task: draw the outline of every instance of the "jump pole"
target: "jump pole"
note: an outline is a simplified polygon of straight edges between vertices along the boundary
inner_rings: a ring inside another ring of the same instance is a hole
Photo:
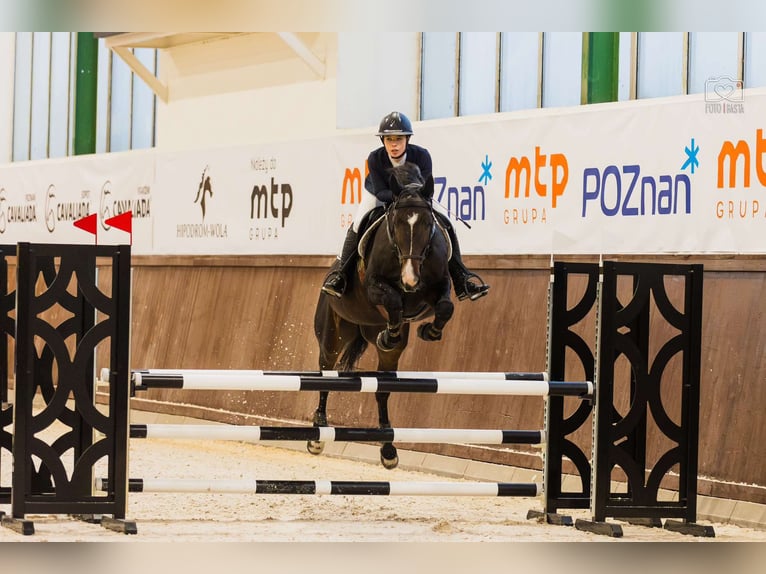
[[[157,424],[131,424],[130,429],[130,439],[157,439],[224,440],[250,442],[277,441],[370,442],[439,443],[508,444],[542,444],[546,442],[545,431],[528,430],[454,429],[400,428],[310,427],[277,427],[217,425]]]
[[[135,369],[130,374],[155,375],[172,375],[197,374],[227,376],[246,375],[256,376],[271,375],[288,375],[312,377],[338,377],[371,376],[385,378],[458,378],[510,380],[534,380],[545,381],[549,380],[548,373],[544,372],[506,372],[458,371],[342,371],[333,370],[297,371],[280,371],[245,369]],[[107,380],[109,373],[109,369],[105,368],[101,370],[102,379]]]
[[[372,393],[377,392],[412,392],[446,394],[537,396],[578,396],[584,398],[592,397],[595,388],[591,381],[572,382],[522,378],[514,379],[505,378],[506,373],[487,376],[482,373],[470,374],[475,376],[463,376],[459,373],[436,377],[420,376],[382,376],[378,373],[374,376],[343,376],[288,374],[278,372],[268,373],[257,371],[201,371],[187,370],[164,373],[154,373],[142,371],[132,371],[132,382],[135,390],[146,390],[154,388],[201,390],[284,391],[331,391]],[[108,380],[108,370],[103,370],[101,380]]]
[[[286,494],[309,495],[372,495],[395,496],[478,496],[501,497],[538,497],[544,492],[540,483],[443,482],[407,482],[361,481],[299,480],[207,479],[156,479],[130,478],[127,491],[134,493],[216,493],[239,494]],[[105,478],[98,478],[93,482],[97,491],[110,491],[109,481]]]

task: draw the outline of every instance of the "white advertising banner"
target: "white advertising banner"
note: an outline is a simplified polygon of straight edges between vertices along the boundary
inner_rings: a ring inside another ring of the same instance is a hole
[[[413,142],[428,148],[434,160],[435,199],[452,213],[461,243],[464,254],[766,253],[766,89],[748,90],[724,85],[699,95],[557,109],[548,109],[415,124]],[[381,143],[371,134],[341,135],[324,139],[173,153],[153,151],[103,155],[14,164],[0,169],[0,244],[22,241],[86,243],[94,240],[71,223],[77,218],[98,213],[98,243],[126,243],[129,235],[104,223],[110,217],[132,210],[134,254],[286,254],[329,255],[337,253],[362,193],[367,154]]]
[[[287,143],[162,155],[158,155],[155,204],[157,211],[163,215],[155,221],[155,252],[173,254],[201,254],[222,253],[245,254],[332,254],[343,237],[333,212],[338,206],[336,190],[342,186],[341,156],[349,153],[340,139]],[[360,146],[354,155],[359,156],[365,152]]]
[[[471,231],[459,226],[463,250],[470,253],[523,254],[558,254],[715,252],[766,253],[766,129],[766,91],[745,95],[740,102],[706,102],[702,96],[593,106],[541,113],[494,122],[473,130],[468,125],[421,130],[417,138],[433,152],[438,199],[471,223]]]
[[[85,244],[127,244],[131,242],[130,234],[107,225],[105,221],[128,210],[132,212],[134,251],[148,253],[152,251],[152,188],[154,181],[155,156],[153,152],[132,152],[120,154],[108,154],[53,160],[17,163],[0,169],[0,243],[11,245],[21,242]],[[75,226],[74,222],[95,214],[97,218],[96,235]]]

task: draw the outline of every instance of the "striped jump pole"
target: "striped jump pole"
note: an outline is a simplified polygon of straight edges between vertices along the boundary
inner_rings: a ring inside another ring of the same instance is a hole
[[[339,391],[371,393],[378,392],[411,392],[445,394],[538,396],[576,396],[589,399],[593,395],[594,385],[589,381],[576,382],[550,381],[544,376],[534,379],[527,377],[528,372],[517,378],[510,378],[511,373],[450,373],[445,375],[436,373],[419,373],[415,376],[364,375],[286,374],[278,372],[266,373],[259,371],[206,371],[187,370],[162,373],[154,373],[147,371],[134,371],[131,376],[135,391],[156,388],[203,390],[301,391]]]
[[[462,372],[442,371],[339,371],[335,370],[299,371],[240,370],[232,369],[139,369],[131,371],[132,375],[139,373],[145,375],[183,376],[185,374],[212,375],[221,376],[261,376],[268,375],[272,376],[285,375],[313,377],[346,377],[363,376],[367,377],[392,378],[475,378],[503,380],[529,380],[548,381],[548,374],[544,372],[493,372],[471,371]],[[110,369],[102,369],[102,379],[107,380]]]
[[[152,479],[130,478],[128,482],[128,491],[134,493],[215,493],[238,494],[288,494],[311,495],[372,495],[395,496],[480,496],[503,497],[537,497],[543,493],[542,485],[537,483],[447,482],[404,482],[370,481],[290,480],[218,479]],[[110,486],[107,478],[98,478],[94,480],[96,491],[109,492]]]
[[[210,440],[225,440],[250,442],[271,441],[374,442],[501,444],[541,444],[545,442],[545,431],[527,430],[457,429],[395,428],[305,427],[270,427],[248,426],[163,424],[131,424],[130,429],[130,438],[140,439],[147,438]]]

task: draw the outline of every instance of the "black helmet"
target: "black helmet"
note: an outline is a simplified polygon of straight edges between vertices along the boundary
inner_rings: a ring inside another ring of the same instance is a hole
[[[376,135],[382,138],[384,135],[399,135],[410,136],[413,134],[411,122],[405,115],[399,112],[391,112],[382,119],[380,123],[378,132]]]

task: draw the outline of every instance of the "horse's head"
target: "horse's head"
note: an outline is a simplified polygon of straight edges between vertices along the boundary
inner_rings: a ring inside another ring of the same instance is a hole
[[[419,287],[423,262],[428,255],[436,228],[436,224],[429,195],[424,196],[426,184],[417,166],[406,162],[403,166],[392,168],[392,189],[395,199],[388,209],[386,215],[386,226],[389,239],[397,254],[400,266],[400,276],[403,289],[410,292],[414,291]]]
[[[395,198],[404,190],[416,191],[420,195],[429,200],[433,197],[434,187],[433,177],[429,174],[428,178],[424,178],[417,164],[406,162],[403,165],[393,167],[389,171],[389,186]]]

